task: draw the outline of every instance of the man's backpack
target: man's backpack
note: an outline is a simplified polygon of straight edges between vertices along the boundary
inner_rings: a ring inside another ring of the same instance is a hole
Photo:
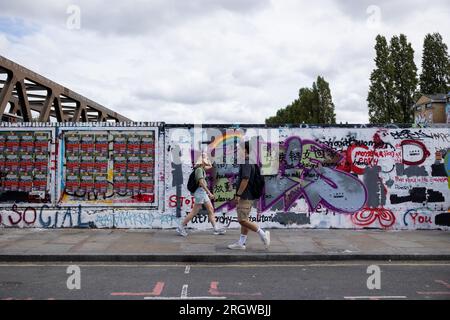
[[[250,192],[255,199],[259,199],[263,194],[264,189],[265,185],[265,180],[263,176],[261,174],[260,168],[256,163],[254,166],[254,175],[252,180],[250,183]]]
[[[198,186],[198,184],[195,178],[195,173],[196,169],[194,169],[191,173],[189,177],[187,185],[187,189],[192,193],[193,193],[197,190]]]

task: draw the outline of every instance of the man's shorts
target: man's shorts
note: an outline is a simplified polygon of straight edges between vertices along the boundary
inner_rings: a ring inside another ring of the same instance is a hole
[[[249,219],[250,212],[253,204],[253,200],[246,200],[240,199],[237,205],[237,216],[239,221],[245,221]]]

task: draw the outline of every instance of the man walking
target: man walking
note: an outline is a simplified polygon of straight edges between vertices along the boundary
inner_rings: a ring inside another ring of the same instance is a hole
[[[262,230],[257,224],[249,221],[249,217],[252,206],[255,199],[251,192],[250,184],[254,183],[257,164],[249,164],[250,152],[250,144],[248,141],[244,143],[245,163],[240,165],[238,182],[237,185],[237,191],[235,196],[235,200],[237,204],[237,214],[238,220],[241,226],[241,233],[239,241],[228,246],[229,249],[234,250],[246,250],[246,242],[249,229],[250,231],[257,232],[267,249],[270,245],[270,232]]]

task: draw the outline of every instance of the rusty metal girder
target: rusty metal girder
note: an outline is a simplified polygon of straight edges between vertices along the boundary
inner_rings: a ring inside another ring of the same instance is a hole
[[[21,122],[30,122],[34,121],[45,122],[55,121],[60,122],[131,122],[133,121],[99,104],[48,79],[16,63],[0,55],[0,116],[2,121]]]

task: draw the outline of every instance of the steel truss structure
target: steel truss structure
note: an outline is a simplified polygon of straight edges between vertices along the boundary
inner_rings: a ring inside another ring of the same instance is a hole
[[[124,122],[130,122],[133,121],[85,97],[26,68],[0,55],[0,115],[2,121],[13,122]]]

